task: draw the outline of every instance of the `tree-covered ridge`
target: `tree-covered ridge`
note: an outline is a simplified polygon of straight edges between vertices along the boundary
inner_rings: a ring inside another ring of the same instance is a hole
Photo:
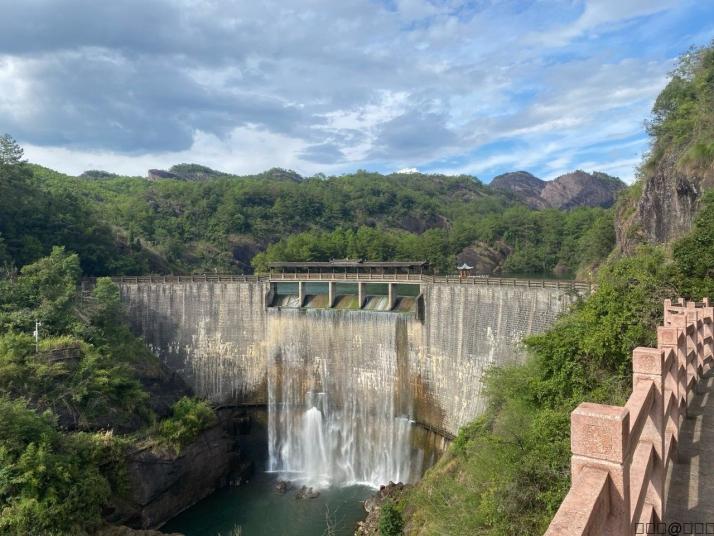
[[[93,171],[76,178],[18,161],[0,169],[0,191],[16,201],[0,208],[0,247],[0,260],[6,265],[21,265],[47,254],[56,243],[79,253],[85,275],[157,273],[246,272],[265,269],[266,262],[280,257],[292,260],[316,260],[345,256],[378,259],[401,258],[427,258],[438,272],[454,272],[457,256],[471,246],[471,251],[486,247],[501,251],[496,271],[507,273],[571,276],[607,255],[613,239],[602,223],[611,217],[601,209],[578,208],[569,212],[529,210],[510,195],[485,186],[472,177],[413,174],[384,175],[362,171],[337,177],[316,176],[304,179],[278,169],[254,176],[235,177],[195,165],[183,164],[170,168],[197,180],[148,180],[138,177],[118,177],[104,171]]]
[[[298,261],[328,260],[332,258],[366,258],[376,260],[397,260],[424,259],[429,261],[433,269],[439,273],[452,273],[457,263],[457,255],[473,244],[496,244],[510,252],[503,262],[503,272],[515,274],[574,275],[579,268],[586,269],[608,255],[614,243],[614,234],[611,212],[603,209],[581,208],[568,212],[563,212],[553,209],[534,211],[521,206],[514,206],[499,212],[461,216],[451,227],[430,229],[420,234],[362,226],[357,228],[341,228],[334,231],[309,231],[289,236],[269,246],[266,251],[255,256],[252,263],[257,271],[267,271],[268,262],[281,260]]]
[[[127,244],[116,238],[118,232],[105,221],[98,207],[90,202],[61,175],[48,170],[39,172],[39,168],[26,164],[22,158],[22,150],[8,135],[0,138],[0,267],[9,272],[49,254],[55,245],[62,245],[81,255],[81,266],[84,273],[100,274],[134,272],[140,272],[153,269],[151,256],[134,250]]]

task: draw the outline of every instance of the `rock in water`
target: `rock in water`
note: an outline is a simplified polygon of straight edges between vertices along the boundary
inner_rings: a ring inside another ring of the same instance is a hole
[[[313,487],[302,486],[298,492],[296,493],[295,498],[299,500],[308,499],[313,499],[319,497],[320,493],[312,488]]]
[[[282,480],[278,480],[274,486],[274,491],[278,494],[282,495],[284,494],[292,488],[291,484],[287,481]]]

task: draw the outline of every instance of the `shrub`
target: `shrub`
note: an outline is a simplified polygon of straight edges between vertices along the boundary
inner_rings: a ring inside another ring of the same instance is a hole
[[[172,406],[172,416],[159,424],[158,431],[158,438],[161,443],[172,448],[177,452],[197,438],[200,433],[217,422],[217,418],[214,411],[206,401],[188,397],[182,397]]]
[[[111,490],[109,482],[102,472],[101,465],[106,456],[107,444],[101,445],[89,434],[63,434],[57,431],[54,419],[50,413],[39,415],[20,401],[13,401],[0,397],[0,534],[17,535],[83,535],[91,532],[101,523],[101,508],[108,500]]]
[[[379,524],[380,536],[398,536],[402,534],[404,527],[404,522],[400,512],[391,500],[387,500],[381,507],[380,512]]]

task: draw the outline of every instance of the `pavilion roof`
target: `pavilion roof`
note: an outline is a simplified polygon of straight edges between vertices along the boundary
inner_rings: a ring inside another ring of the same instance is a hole
[[[333,259],[329,261],[311,261],[301,262],[279,261],[269,263],[269,268],[365,268],[418,268],[427,266],[428,262],[423,260],[415,261],[366,261],[362,259]]]

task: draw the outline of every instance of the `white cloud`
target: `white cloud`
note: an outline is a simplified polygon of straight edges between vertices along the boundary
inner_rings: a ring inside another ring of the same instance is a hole
[[[184,151],[153,153],[138,155],[124,155],[109,151],[96,151],[76,150],[59,147],[25,146],[25,154],[28,159],[54,169],[60,169],[70,174],[77,175],[89,169],[99,169],[130,176],[145,176],[148,169],[155,168],[166,169],[175,164],[185,162],[199,163],[219,170],[237,174],[254,174],[273,167],[279,167],[295,170],[304,175],[310,175],[324,170],[325,166],[304,161],[296,156],[306,147],[305,141],[276,134],[253,127],[242,127],[232,131],[226,139],[220,139],[213,135],[199,131],[195,132],[192,146]],[[328,171],[339,169],[334,167]]]
[[[180,161],[193,161],[234,172],[252,172],[273,166],[290,167],[303,173],[343,171],[368,166],[389,170],[407,166],[481,173],[504,168],[540,167],[543,173],[589,160],[601,167],[627,165],[635,156],[623,158],[624,145],[642,132],[642,123],[672,64],[671,57],[642,48],[625,51],[619,44],[630,36],[633,22],[645,16],[656,16],[664,29],[671,14],[686,12],[691,0],[569,0],[481,2],[397,0],[388,9],[378,2],[314,0],[272,2],[200,0],[126,0],[110,3],[67,0],[61,8],[51,0],[9,4],[0,23],[0,131],[9,131],[25,144],[30,159],[74,173],[92,167],[142,174],[149,167],[165,167]],[[653,40],[679,39],[683,30],[671,27],[672,36],[660,31]],[[623,147],[617,154],[597,149],[598,143]],[[501,154],[492,154],[488,146],[504,146]]]

